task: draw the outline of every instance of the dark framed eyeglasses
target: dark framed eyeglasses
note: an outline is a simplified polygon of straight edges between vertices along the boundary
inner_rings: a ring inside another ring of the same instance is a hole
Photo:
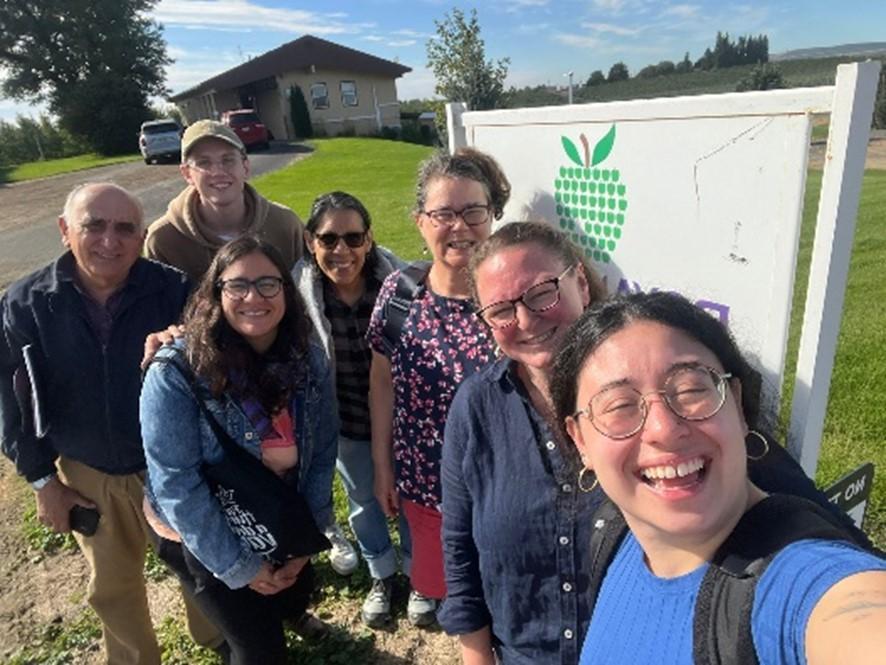
[[[611,439],[624,439],[634,435],[643,428],[649,411],[649,403],[647,399],[650,395],[660,395],[667,408],[678,417],[688,421],[702,421],[713,417],[725,404],[727,380],[733,377],[731,373],[720,373],[716,370],[702,365],[687,365],[675,368],[667,376],[662,389],[643,394],[628,385],[616,385],[605,388],[593,396],[586,407],[571,416],[577,421],[583,414],[598,432]]]
[[[324,249],[334,249],[338,244],[339,240],[343,240],[347,247],[355,249],[364,245],[367,235],[366,231],[360,232],[349,232],[342,234],[338,234],[330,232],[321,234],[317,234],[313,236],[320,244]]]
[[[254,280],[250,280],[243,278],[235,278],[227,280],[223,280],[218,283],[221,290],[225,295],[234,300],[243,300],[248,296],[250,289],[254,289],[261,297],[268,299],[273,298],[281,292],[283,284],[283,279],[275,276],[263,276]]]
[[[450,227],[455,225],[458,218],[461,218],[467,226],[476,226],[481,225],[488,221],[490,216],[490,205],[472,205],[459,210],[448,208],[441,208],[433,210],[426,210],[422,213],[429,217],[433,225],[437,227],[445,226]]]
[[[517,319],[517,304],[521,303],[530,311],[534,313],[541,313],[554,307],[560,302],[560,282],[579,264],[572,264],[563,271],[559,276],[542,281],[528,288],[517,298],[495,302],[487,305],[479,309],[476,314],[492,328],[497,329],[507,328],[515,323]]]

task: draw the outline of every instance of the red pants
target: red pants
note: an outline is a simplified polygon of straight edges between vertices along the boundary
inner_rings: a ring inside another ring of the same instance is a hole
[[[447,595],[444,576],[441,537],[442,515],[437,509],[427,507],[401,497],[400,503],[410,529],[412,545],[412,561],[410,577],[413,589],[430,598],[441,599]]]

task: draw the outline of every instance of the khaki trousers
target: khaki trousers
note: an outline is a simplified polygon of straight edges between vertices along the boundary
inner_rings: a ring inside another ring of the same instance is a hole
[[[149,540],[148,527],[141,509],[143,494],[143,474],[109,475],[68,458],[60,457],[57,463],[60,479],[67,485],[95,503],[101,516],[97,532],[90,538],[74,532],[75,538],[90,567],[91,574],[87,599],[101,621],[105,651],[108,665],[160,665],[160,654],[148,607],[143,568]],[[210,648],[218,647],[224,640],[217,628],[206,619],[189,594],[183,591],[189,630],[197,643]]]

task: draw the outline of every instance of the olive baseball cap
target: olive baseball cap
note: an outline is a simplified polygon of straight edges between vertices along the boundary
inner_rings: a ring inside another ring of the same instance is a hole
[[[182,137],[181,148],[182,161],[185,161],[191,149],[195,146],[197,142],[206,138],[215,138],[227,142],[242,152],[246,152],[245,146],[241,140],[234,131],[222,123],[217,121],[205,119],[206,120],[200,120],[190,125],[185,131]]]

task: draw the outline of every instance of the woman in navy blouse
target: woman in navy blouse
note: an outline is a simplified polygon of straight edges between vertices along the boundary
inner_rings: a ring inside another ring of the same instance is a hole
[[[464,664],[494,664],[494,647],[502,663],[575,664],[587,621],[587,576],[581,571],[580,547],[589,541],[591,524],[575,517],[592,513],[599,495],[580,492],[575,483],[578,462],[572,446],[559,442],[552,432],[553,413],[548,388],[553,360],[567,329],[589,304],[605,297],[598,276],[584,263],[577,248],[547,223],[511,223],[498,230],[475,252],[470,265],[479,317],[488,325],[504,357],[465,381],[456,396],[447,421],[443,451],[443,546],[448,595],[437,618],[448,633],[460,635]]]

